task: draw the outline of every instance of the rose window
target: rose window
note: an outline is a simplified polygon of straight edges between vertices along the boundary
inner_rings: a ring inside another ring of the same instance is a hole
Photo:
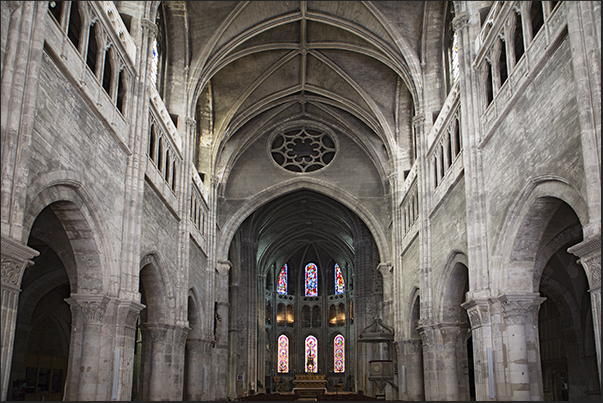
[[[300,128],[287,130],[277,134],[272,141],[270,150],[272,157],[276,163],[289,171],[303,173],[315,171],[324,167],[332,161],[335,155],[336,149],[333,139],[329,134],[322,130],[304,127]]]

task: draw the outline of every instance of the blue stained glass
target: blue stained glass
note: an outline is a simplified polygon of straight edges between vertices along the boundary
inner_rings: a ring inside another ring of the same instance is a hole
[[[318,296],[318,284],[317,279],[318,271],[317,266],[313,263],[309,263],[305,269],[305,296]]]
[[[278,277],[277,286],[277,292],[280,294],[286,295],[287,293],[287,264],[285,264],[281,269]]]
[[[342,271],[339,265],[336,262],[335,267],[335,294],[340,294],[344,293],[345,289],[345,284],[343,276]]]

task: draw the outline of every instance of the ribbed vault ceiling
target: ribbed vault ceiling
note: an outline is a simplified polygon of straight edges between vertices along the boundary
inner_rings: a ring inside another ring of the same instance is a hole
[[[210,87],[213,107],[213,128],[212,151],[220,172],[227,172],[243,149],[252,142],[259,132],[265,132],[285,121],[308,118],[336,127],[363,147],[383,173],[387,175],[396,128],[396,102],[401,91],[416,100],[420,84],[420,75],[416,48],[419,41],[424,2],[352,2],[278,1],[224,2],[202,1],[187,3],[192,58],[189,91],[195,99]]]
[[[258,246],[258,252],[257,257],[258,267],[266,269],[273,263],[282,264],[303,246],[312,243],[321,247],[330,253],[336,261],[353,263],[354,249],[354,237],[358,234],[361,223],[356,215],[339,203],[328,197],[311,191],[296,191],[271,202],[260,208],[250,217],[251,223],[251,233],[257,234]]]

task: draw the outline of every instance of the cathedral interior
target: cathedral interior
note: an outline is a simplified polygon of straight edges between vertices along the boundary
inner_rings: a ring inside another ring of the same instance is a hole
[[[601,1],[280,1],[2,1],[1,6],[1,130],[2,142],[1,237],[2,273],[1,400],[181,400],[204,401],[245,399],[324,400],[493,400],[601,401]]]

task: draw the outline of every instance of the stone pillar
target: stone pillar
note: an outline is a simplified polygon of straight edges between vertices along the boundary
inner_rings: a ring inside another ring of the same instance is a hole
[[[72,315],[72,339],[70,357],[70,375],[67,379],[71,380],[69,394],[64,398],[71,400],[89,401],[94,400],[106,400],[106,396],[112,382],[107,376],[101,376],[100,371],[107,366],[102,364],[103,336],[103,329],[104,317],[110,300],[107,296],[99,295],[72,294],[66,301],[70,304]]]
[[[492,326],[490,318],[491,312],[490,307],[491,303],[489,299],[471,297],[464,303],[461,306],[466,309],[471,323],[471,327],[473,350],[476,400],[480,401],[491,400],[495,400],[496,393],[493,372],[490,380],[490,365],[493,370],[493,362],[489,362],[488,348],[492,350],[493,345],[492,330]]]
[[[580,257],[579,262],[583,266],[587,276],[589,284],[589,292],[591,296],[591,304],[597,361],[600,386],[601,384],[601,292],[601,245],[600,236],[593,237],[569,248],[568,252]]]
[[[459,400],[459,384],[457,356],[456,348],[457,344],[457,339],[461,331],[461,324],[457,323],[443,323],[435,325],[424,325],[420,326],[420,332],[423,343],[423,353],[425,384],[425,400]]]
[[[373,269],[371,266],[371,242],[369,238],[368,230],[363,229],[358,239],[354,239],[355,260],[354,295],[355,326],[360,331],[368,326],[376,314],[375,304],[373,298]],[[368,363],[372,358],[371,349],[368,343],[356,343],[354,347],[355,351],[356,362],[355,391],[362,390],[367,396],[372,383],[368,381]]]
[[[143,380],[143,384],[141,400],[168,400],[167,386],[170,374],[166,372],[165,355],[165,350],[169,326],[164,324],[156,324],[144,323],[140,326],[143,336],[143,347],[145,355],[148,359],[144,369],[144,376],[140,378]]]
[[[229,359],[228,352],[229,348],[228,341],[229,326],[228,322],[229,314],[229,274],[232,264],[228,261],[218,263],[216,271],[216,280],[215,284],[217,301],[216,302],[216,318],[215,339],[216,345],[215,362],[219,364],[212,369],[216,373],[215,396],[215,400],[228,400],[227,395],[227,389],[228,367]]]
[[[182,399],[188,401],[199,401],[206,400],[204,394],[207,387],[207,366],[204,374],[203,362],[204,364],[203,355],[205,344],[203,339],[189,339],[186,340],[186,360],[185,381],[186,387]]]
[[[394,323],[393,306],[394,301],[393,300],[393,288],[394,284],[393,277],[393,269],[391,263],[381,263],[376,269],[382,274],[383,282],[383,294],[382,311],[381,316],[383,321],[387,323]]]
[[[1,374],[2,383],[1,400],[7,400],[8,386],[12,361],[17,316],[18,302],[21,282],[25,268],[30,264],[34,264],[30,259],[40,254],[38,252],[9,238],[1,237],[1,323],[2,327],[1,346]]]
[[[540,305],[545,299],[536,294],[507,294],[499,298],[502,308],[504,326],[500,326],[502,330],[503,355],[502,359],[505,364],[507,395],[498,397],[507,400],[543,400],[542,379],[539,355],[539,347],[530,336],[531,329],[538,329],[538,310]],[[537,362],[529,359],[535,355],[539,358]]]
[[[186,363],[185,350],[187,335],[191,329],[186,326],[174,326],[172,330],[172,336],[170,346],[171,357],[167,357],[168,366],[171,370],[172,380],[169,385],[170,389],[169,400],[174,400],[178,401],[183,399],[184,374],[184,370]]]
[[[133,301],[119,301],[117,309],[116,344],[116,349],[119,349],[119,353],[118,374],[113,376],[118,376],[117,390],[113,390],[112,399],[128,401],[131,399],[135,349],[136,331],[136,324],[139,313],[145,306],[141,304]]]
[[[398,367],[398,376],[399,394],[403,400],[421,401],[425,400],[425,394],[423,376],[423,352],[421,339],[410,339],[399,342],[402,352]]]

